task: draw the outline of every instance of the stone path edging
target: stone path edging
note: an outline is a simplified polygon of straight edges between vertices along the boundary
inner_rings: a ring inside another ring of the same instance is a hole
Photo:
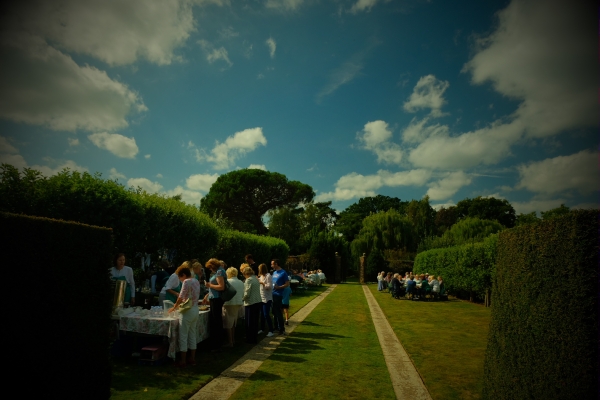
[[[430,395],[414,365],[401,344],[376,300],[367,285],[363,285],[363,290],[368,303],[373,321],[382,349],[386,363],[397,399],[424,400],[432,400]]]
[[[189,400],[199,400],[203,399],[214,400],[226,400],[242,385],[245,380],[251,376],[274,351],[285,338],[286,336],[277,335],[270,338],[266,337],[264,338],[241,358],[217,377],[204,386],[195,394]],[[337,285],[333,285],[326,290],[290,317],[289,324],[286,328],[286,333],[290,334],[314,309]]]

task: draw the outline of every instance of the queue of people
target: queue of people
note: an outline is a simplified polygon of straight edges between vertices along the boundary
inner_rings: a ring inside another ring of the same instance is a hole
[[[401,274],[382,271],[377,277],[378,281],[378,290],[382,292],[388,290],[394,298],[406,298],[414,300],[424,300],[428,299],[436,300],[440,299],[445,300],[447,297],[442,277],[440,276],[429,275],[428,273],[422,274],[414,274],[411,272],[407,272],[404,277]]]
[[[159,303],[162,307],[164,300],[170,300],[175,304],[168,312],[173,312],[188,304],[186,312],[182,313],[179,335],[180,354],[174,366],[183,367],[195,364],[195,354],[197,346],[197,320],[199,316],[198,304],[209,305],[209,341],[212,352],[221,352],[223,347],[233,347],[235,343],[235,330],[240,317],[244,318],[246,342],[255,345],[258,341],[258,336],[268,329],[266,336],[285,335],[285,326],[289,324],[290,278],[277,259],[271,261],[271,272],[264,263],[256,267],[251,255],[246,255],[246,262],[240,265],[240,269],[233,267],[227,268],[226,263],[215,258],[209,259],[203,266],[211,272],[206,277],[200,261],[196,260],[184,261],[174,272],[167,261],[161,262],[161,269],[154,279],[156,289],[160,288]],[[114,258],[114,266],[110,271],[112,279],[127,281],[125,301],[131,305],[135,304],[135,283],[132,268],[125,266],[125,255],[121,253]],[[226,282],[236,290],[235,296],[227,301],[221,299],[221,294],[226,288]]]

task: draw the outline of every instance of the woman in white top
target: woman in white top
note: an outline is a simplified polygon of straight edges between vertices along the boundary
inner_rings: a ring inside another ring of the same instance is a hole
[[[115,280],[121,280],[126,281],[126,287],[124,303],[125,302],[129,303],[133,306],[135,303],[135,284],[132,267],[125,266],[125,255],[122,253],[120,253],[115,256],[114,265],[111,269],[111,278]]]
[[[272,304],[272,287],[273,289],[272,276],[268,272],[267,264],[261,263],[258,268],[260,288],[260,293],[262,301],[261,309],[263,318],[261,320],[261,324],[259,334],[265,330],[265,319],[267,323],[269,328],[269,332],[266,336],[270,337],[274,335],[273,330],[274,330],[272,321],[270,316],[270,312]]]
[[[228,283],[236,290],[236,295],[231,300],[224,302],[223,311],[223,328],[227,332],[228,340],[228,344],[224,347],[233,347],[234,343],[236,324],[238,317],[239,311],[243,303],[244,283],[237,278],[238,274],[238,270],[234,267],[230,267],[226,271]]]

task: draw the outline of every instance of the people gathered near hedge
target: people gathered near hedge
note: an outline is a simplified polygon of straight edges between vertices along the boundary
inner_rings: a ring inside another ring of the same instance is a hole
[[[386,273],[383,271],[377,275],[378,283],[378,290],[383,291],[389,286],[390,292],[394,298],[407,298],[415,300],[425,300],[429,297],[430,299],[437,300],[441,298],[447,299],[444,286],[443,281],[441,276],[436,277],[427,273],[423,274],[414,274],[411,272],[407,272],[404,277],[400,274]],[[388,285],[388,276],[390,278]]]

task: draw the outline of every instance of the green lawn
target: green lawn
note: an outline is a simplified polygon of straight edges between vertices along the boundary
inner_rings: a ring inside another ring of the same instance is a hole
[[[480,305],[458,300],[453,300],[446,302],[418,302],[393,299],[389,293],[378,292],[376,284],[370,284],[369,288],[375,297],[403,346],[415,364],[434,400],[469,399],[480,399],[483,382],[483,364],[489,326],[491,310]]]
[[[187,399],[203,386],[244,355],[252,346],[245,343],[243,321],[239,322],[236,334],[236,346],[231,349],[227,349],[217,355],[210,353],[206,342],[201,343],[197,351],[197,366],[181,370],[173,367],[171,363],[160,366],[138,366],[136,358],[129,357],[113,358],[113,375],[111,387],[112,399],[142,399],[146,400],[161,399]],[[290,304],[290,315],[294,313],[329,287],[327,284],[321,287],[310,288],[304,292],[292,294]]]
[[[236,400],[265,398],[302,399],[395,399],[395,395],[366,301],[361,286],[357,284],[340,284],[315,309],[280,345],[274,353],[237,391],[231,398]]]

